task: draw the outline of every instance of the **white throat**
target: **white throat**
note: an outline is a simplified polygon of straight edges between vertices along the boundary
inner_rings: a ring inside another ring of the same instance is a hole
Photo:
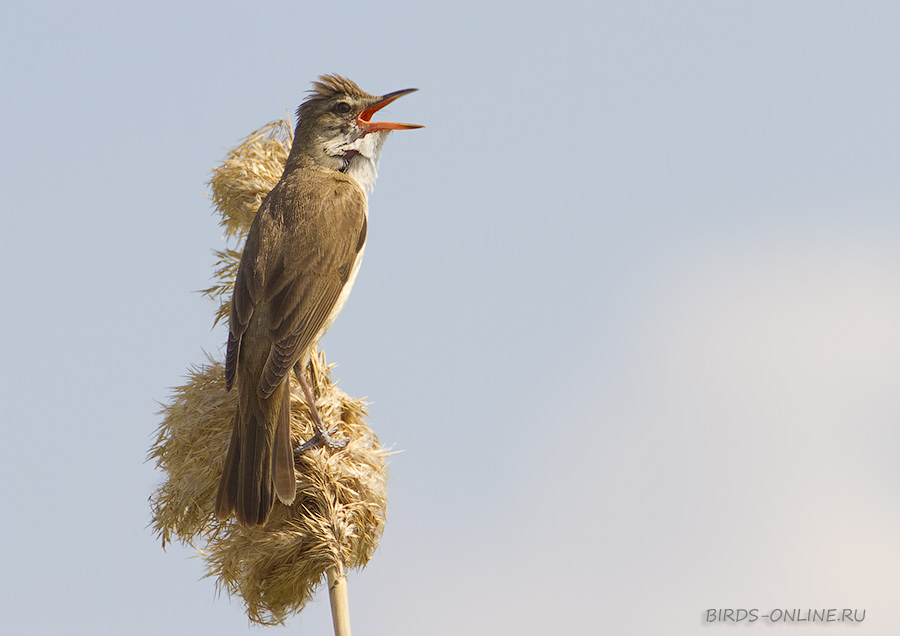
[[[377,170],[384,142],[389,131],[378,131],[361,136],[350,142],[336,145],[332,148],[326,148],[327,153],[336,157],[342,157],[343,163],[342,171],[353,179],[367,193],[372,191],[377,177]]]

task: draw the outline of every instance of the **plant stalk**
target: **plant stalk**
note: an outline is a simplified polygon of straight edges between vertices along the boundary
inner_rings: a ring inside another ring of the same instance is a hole
[[[350,626],[348,597],[347,594],[347,580],[342,566],[335,566],[327,570],[327,576],[334,629],[335,636],[351,636]]]

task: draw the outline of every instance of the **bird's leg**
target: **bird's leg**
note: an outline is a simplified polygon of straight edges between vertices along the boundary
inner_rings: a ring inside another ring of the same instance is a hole
[[[306,364],[306,372],[309,376],[310,384],[313,394],[316,399],[321,395],[319,380],[318,376],[316,372],[316,368],[311,357]],[[295,375],[300,369],[299,362],[295,364]]]
[[[338,426],[330,431],[326,430],[315,403],[315,399],[304,374],[299,362],[294,365],[293,370],[300,384],[309,407],[315,430],[313,437],[304,443],[293,452],[298,456],[321,443],[329,447],[337,449],[343,448],[349,443],[349,438],[337,439],[331,436],[338,431]]]

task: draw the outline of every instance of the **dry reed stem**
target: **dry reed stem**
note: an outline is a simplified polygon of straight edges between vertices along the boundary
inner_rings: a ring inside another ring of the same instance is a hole
[[[327,576],[334,631],[335,636],[351,636],[349,616],[349,610],[346,575],[341,567],[337,566],[328,569]]]

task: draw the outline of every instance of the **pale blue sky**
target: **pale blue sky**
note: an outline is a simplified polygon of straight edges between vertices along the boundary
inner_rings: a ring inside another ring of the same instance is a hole
[[[427,128],[390,136],[372,198],[367,253],[352,297],[323,344],[345,391],[371,400],[371,423],[384,443],[404,452],[392,457],[387,531],[370,567],[350,578],[351,618],[356,634],[712,634],[728,627],[702,624],[707,608],[866,608],[865,635],[897,634],[900,627],[900,115],[900,5],[893,2],[776,2],[404,3],[373,3],[97,2],[24,4],[6,8],[0,30],[3,105],[1,173],[6,215],[3,387],[5,441],[0,447],[0,478],[7,485],[0,632],[14,634],[252,634],[238,601],[216,598],[201,561],[176,545],[163,553],[150,531],[147,499],[161,478],[144,460],[170,387],[207,351],[220,356],[225,328],[211,328],[214,305],[193,291],[206,287],[222,236],[204,186],[212,169],[242,136],[295,108],[319,73],[343,73],[374,94],[414,86],[422,90],[390,106],[389,115]],[[321,597],[274,634],[330,634],[327,598]]]

